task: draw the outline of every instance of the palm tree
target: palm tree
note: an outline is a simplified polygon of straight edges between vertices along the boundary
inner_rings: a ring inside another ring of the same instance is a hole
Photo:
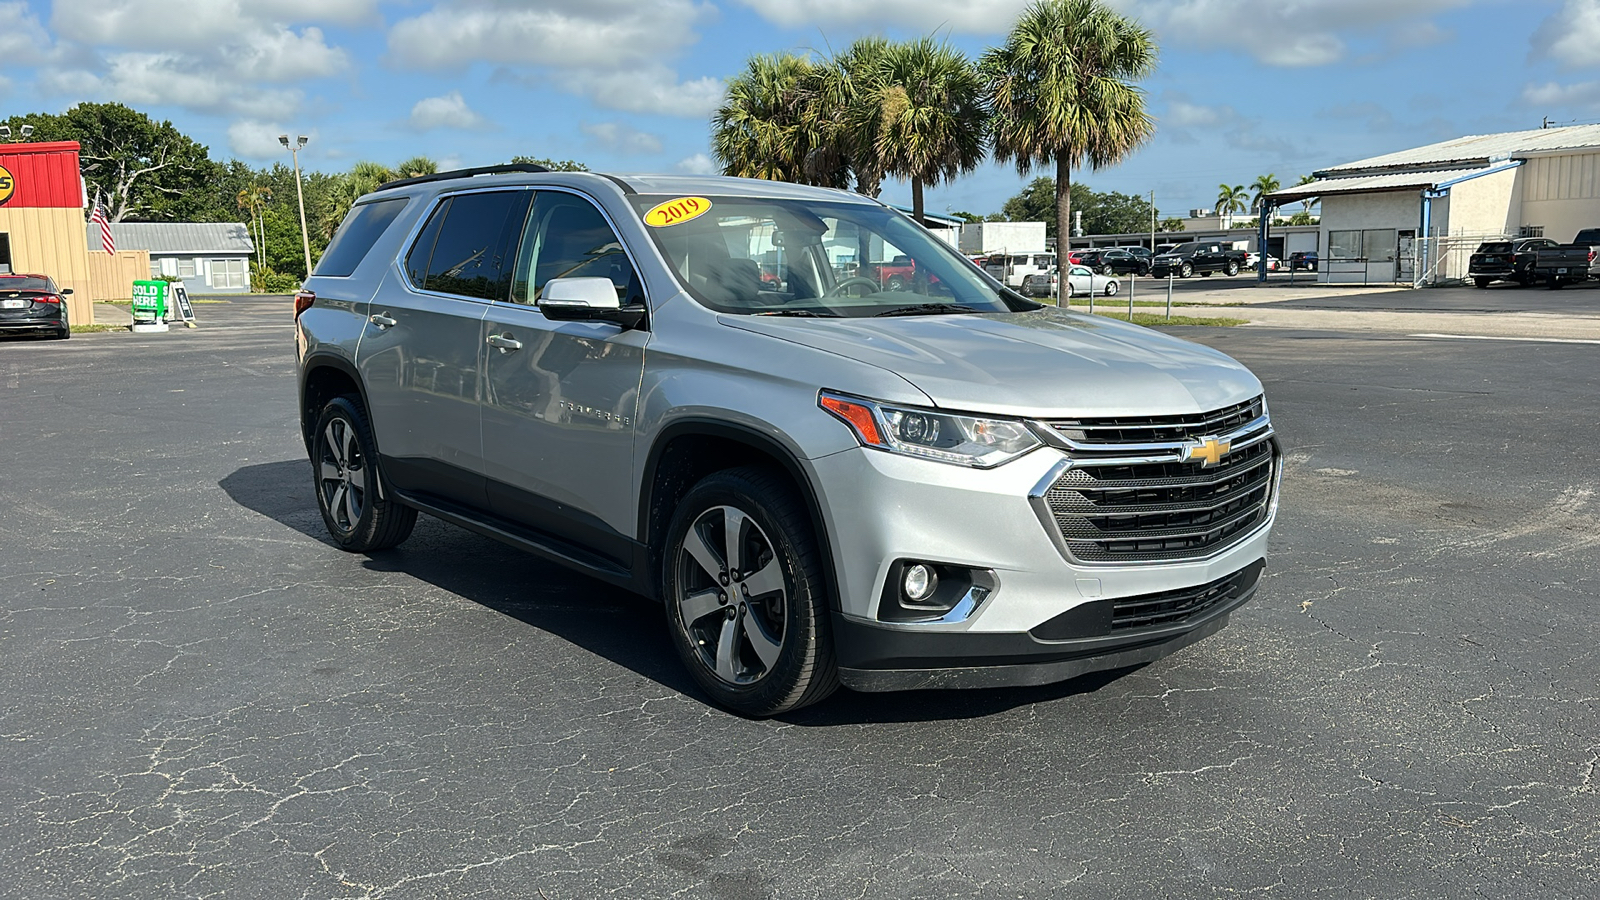
[[[1225,183],[1219,185],[1219,193],[1217,201],[1217,214],[1224,219],[1225,224],[1231,224],[1232,213],[1245,212],[1247,191],[1243,185],[1230,186]]]
[[[1309,196],[1301,199],[1301,204],[1306,215],[1309,216],[1312,206],[1319,201],[1319,197]],[[1302,175],[1296,183],[1296,186],[1301,186],[1313,183],[1317,180],[1313,175]]]
[[[1280,189],[1281,185],[1274,172],[1257,177],[1251,186],[1253,193],[1251,204],[1251,208],[1259,211],[1262,197],[1274,193]]]
[[[437,162],[425,156],[417,156],[406,160],[394,167],[394,177],[401,178],[410,178],[436,174],[439,170]]]
[[[712,152],[726,175],[840,187],[846,171],[840,162],[819,160],[834,148],[824,140],[828,131],[817,109],[823,85],[823,69],[806,56],[788,53],[751,56],[744,72],[729,80],[725,100],[713,116]]]
[[[239,209],[248,211],[250,218],[250,225],[256,234],[257,260],[258,267],[265,268],[265,245],[264,222],[262,211],[265,205],[272,197],[271,189],[261,184],[253,184],[238,192],[236,200]]]
[[[1134,21],[1118,14],[1099,0],[1038,0],[1023,13],[1002,46],[985,52],[980,66],[992,115],[991,128],[996,159],[1015,162],[1020,175],[1027,175],[1036,166],[1055,165],[1057,237],[1063,241],[1071,234],[1071,170],[1086,163],[1094,170],[1119,163],[1152,136],[1155,124],[1145,110],[1145,93],[1129,82],[1148,76],[1154,69],[1158,52],[1152,33]]]
[[[325,237],[330,238],[358,199],[375,190],[383,184],[399,177],[415,177],[408,174],[403,176],[379,163],[368,161],[360,161],[353,165],[350,171],[340,176],[330,195],[329,205],[319,224]],[[422,157],[418,157],[401,164],[400,173],[417,170],[427,166],[438,167],[432,161]],[[419,171],[418,174],[432,174]]]
[[[959,51],[926,37],[910,42],[888,45],[867,64],[871,67],[860,74],[847,117],[849,133],[855,136],[855,152],[847,154],[856,170],[905,178],[911,182],[913,218],[924,225],[924,188],[975,170],[985,155],[985,111],[981,103],[982,85],[971,62]]]
[[[868,36],[857,39],[844,51],[819,68],[814,95],[806,108],[806,126],[819,140],[807,158],[807,168],[813,177],[829,174],[854,174],[857,193],[877,198],[886,173],[876,147],[880,127],[879,104],[876,88],[892,43],[883,37]]]

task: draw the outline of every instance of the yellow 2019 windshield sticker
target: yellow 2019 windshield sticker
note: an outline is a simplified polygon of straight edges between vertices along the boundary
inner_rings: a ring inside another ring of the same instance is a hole
[[[676,225],[697,218],[710,210],[713,202],[703,197],[681,197],[659,204],[644,214],[644,222],[653,227],[666,227]]]

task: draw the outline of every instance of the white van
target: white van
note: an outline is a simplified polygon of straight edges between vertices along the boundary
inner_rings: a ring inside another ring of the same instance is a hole
[[[1053,253],[997,254],[989,255],[985,265],[986,272],[1009,287],[1020,289],[1026,276],[1037,274],[1047,274],[1054,268],[1056,257]]]

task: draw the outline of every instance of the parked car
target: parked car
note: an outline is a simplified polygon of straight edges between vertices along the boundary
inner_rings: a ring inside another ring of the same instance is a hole
[[[1317,271],[1319,261],[1317,251],[1295,251],[1290,254],[1289,265],[1291,270],[1302,270]]]
[[[955,251],[882,204],[832,190],[733,178],[600,176],[515,165],[422,176],[388,184],[356,202],[293,304],[300,421],[317,504],[334,545],[361,554],[400,544],[421,511],[664,603],[668,638],[696,684],[713,700],[748,716],[772,715],[820,700],[841,684],[865,691],[1036,684],[1152,661],[1217,631],[1256,592],[1275,510],[1281,455],[1258,378],[1220,352],[1137,326],[1038,305],[974,272]],[[823,236],[847,232],[906,254],[919,274],[911,290],[887,291],[872,277],[836,274]],[[773,246],[782,247],[782,279],[764,283],[759,262]]]
[[[1150,262],[1119,248],[1107,248],[1087,251],[1080,255],[1078,264],[1108,276],[1115,274],[1128,274],[1147,275],[1150,271]]]
[[[1558,289],[1567,284],[1579,282],[1595,277],[1600,277],[1600,266],[1596,265],[1597,251],[1600,247],[1600,228],[1589,228],[1580,231],[1571,244],[1542,248],[1535,251],[1535,260],[1531,271],[1535,278],[1545,281],[1550,288]]]
[[[60,289],[51,276],[34,274],[0,274],[0,333],[35,333],[46,334],[57,339],[67,339],[71,337],[69,310],[65,298],[72,294],[72,289]]]
[[[1010,288],[1020,288],[1027,275],[1048,273],[1055,264],[1055,255],[1050,253],[1031,253],[1027,254],[996,254],[989,257],[984,270]]]
[[[1469,258],[1468,276],[1478,288],[1483,289],[1499,279],[1513,281],[1523,286],[1528,286],[1537,280],[1533,271],[1538,251],[1559,246],[1558,242],[1544,238],[1524,238],[1515,240],[1482,242]]]
[[[1252,251],[1247,254],[1245,265],[1246,268],[1259,271],[1261,263],[1261,254],[1256,251]],[[1271,272],[1279,271],[1281,267],[1281,263],[1279,259],[1268,254],[1266,258],[1267,271]]]
[[[1244,267],[1246,251],[1229,248],[1217,241],[1199,241],[1180,244],[1152,259],[1152,274],[1156,277],[1167,277],[1169,273],[1185,279],[1196,272],[1206,277],[1215,272],[1221,272],[1229,276],[1236,275]]]
[[[910,257],[902,254],[884,262],[862,264],[857,275],[875,280],[882,289],[893,291],[903,290],[912,280],[915,274],[915,267]]]
[[[1096,294],[1114,296],[1120,291],[1120,282],[1115,278],[1095,273],[1086,266],[1068,266],[1068,297]],[[1056,296],[1059,271],[1053,271],[1049,274],[1029,276],[1024,282],[1022,292],[1028,297],[1045,297]]]

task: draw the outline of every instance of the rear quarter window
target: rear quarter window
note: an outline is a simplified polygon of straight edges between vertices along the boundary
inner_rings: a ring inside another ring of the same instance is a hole
[[[360,204],[353,208],[338,229],[313,273],[320,277],[347,277],[352,274],[374,245],[403,209],[408,198],[395,198]]]

